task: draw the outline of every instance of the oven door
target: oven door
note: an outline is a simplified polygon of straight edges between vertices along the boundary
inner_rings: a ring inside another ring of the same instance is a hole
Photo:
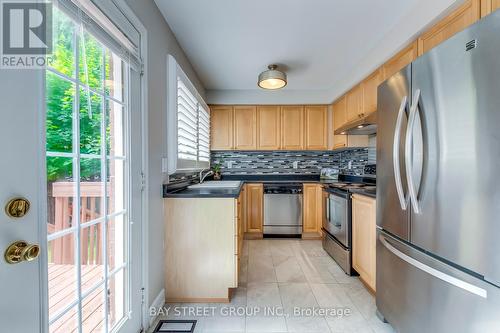
[[[340,193],[330,192],[327,201],[326,217],[325,218],[324,229],[338,241],[347,248],[350,248],[349,225],[349,206],[348,193]]]

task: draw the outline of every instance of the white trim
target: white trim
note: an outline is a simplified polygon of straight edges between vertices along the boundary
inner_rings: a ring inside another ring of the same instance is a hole
[[[157,309],[165,305],[165,289],[161,289],[160,292],[155,298],[153,302],[150,306],[149,308],[153,308]],[[156,315],[152,316],[149,313],[149,325],[150,327],[157,317],[159,313],[159,311],[155,311]]]
[[[112,0],[119,9],[121,9],[126,18],[130,20],[131,24],[140,32],[140,53],[142,61],[141,92],[142,116],[142,149],[143,161],[142,159],[143,169],[144,185],[142,195],[142,221],[141,225],[142,237],[141,247],[142,253],[142,282],[144,297],[142,308],[142,327],[144,331],[148,329],[150,325],[149,320],[148,306],[149,302],[149,260],[148,238],[149,226],[149,136],[148,123],[149,119],[148,98],[148,51],[147,47],[148,31],[128,5],[125,0]]]

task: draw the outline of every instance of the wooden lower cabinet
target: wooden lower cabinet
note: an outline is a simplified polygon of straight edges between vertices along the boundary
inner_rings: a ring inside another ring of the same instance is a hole
[[[307,184],[307,183],[303,185],[303,224],[302,239],[317,239],[321,238],[321,230],[323,215],[323,203],[322,186],[319,184]]]
[[[374,293],[376,290],[376,200],[370,197],[354,194],[352,197],[352,264],[354,269],[360,274],[360,278]]]
[[[165,227],[165,251],[164,258],[166,302],[228,302],[230,295],[229,289],[238,287],[238,218],[239,210],[237,202],[234,198],[167,198],[164,205]]]
[[[246,206],[245,204],[246,220],[246,238],[262,238],[263,234],[263,184],[250,183],[245,185],[244,191],[246,192],[245,196]]]

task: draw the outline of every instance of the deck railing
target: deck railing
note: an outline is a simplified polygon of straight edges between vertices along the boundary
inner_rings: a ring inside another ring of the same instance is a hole
[[[54,224],[48,224],[48,234],[72,227],[76,220],[73,215],[74,214],[73,201],[75,190],[75,182],[56,182],[52,184],[52,195],[54,199]],[[101,182],[81,182],[80,187],[81,198],[80,201],[80,210],[81,224],[95,220],[103,216],[103,190]],[[82,265],[94,265],[103,263],[102,252],[102,242],[103,232],[101,223],[97,223],[89,226],[83,229],[80,236],[81,262]],[[51,243],[49,262],[57,264],[74,264],[75,260],[74,245],[74,239],[71,235],[55,239]],[[109,198],[109,191],[106,200]]]

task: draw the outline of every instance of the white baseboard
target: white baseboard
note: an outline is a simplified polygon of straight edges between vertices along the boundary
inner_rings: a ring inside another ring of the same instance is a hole
[[[165,289],[162,289],[159,293],[155,298],[150,307],[159,308],[165,305]],[[157,316],[150,316],[149,323],[150,327],[155,320]]]

